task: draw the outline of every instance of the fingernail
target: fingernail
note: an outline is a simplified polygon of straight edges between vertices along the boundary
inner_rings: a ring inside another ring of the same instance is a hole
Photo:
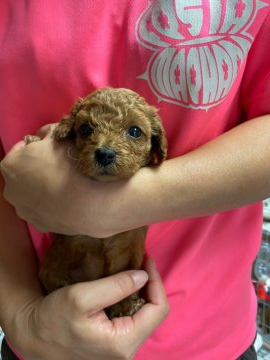
[[[131,274],[131,275],[136,286],[141,286],[145,284],[148,280],[148,274],[144,271],[141,270],[137,271],[133,271]]]

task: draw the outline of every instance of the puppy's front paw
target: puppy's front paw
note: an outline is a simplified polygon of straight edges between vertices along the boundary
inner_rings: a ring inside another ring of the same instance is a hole
[[[131,316],[133,315],[138,311],[139,311],[144,304],[145,304],[145,300],[143,298],[139,298],[139,299],[132,301],[129,311],[129,314],[127,315]]]
[[[139,311],[144,304],[145,304],[145,300],[143,298],[139,298],[137,294],[133,294],[133,295],[114,305],[113,305],[106,309],[106,313],[109,319],[112,319],[117,317],[132,316],[138,311]]]
[[[24,141],[26,145],[30,144],[30,143],[39,141],[41,140],[40,137],[32,135],[27,135],[24,137]]]

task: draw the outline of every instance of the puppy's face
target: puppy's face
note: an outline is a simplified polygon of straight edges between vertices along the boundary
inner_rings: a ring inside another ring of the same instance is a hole
[[[78,102],[71,110],[70,115],[64,117],[55,130],[54,137],[58,140],[68,137],[73,137],[78,151],[78,162],[81,173],[93,179],[101,181],[111,181],[130,177],[141,167],[149,165],[157,165],[166,157],[166,142],[163,129],[155,108],[148,105],[143,98],[131,90],[123,89],[104,88],[96,91]]]

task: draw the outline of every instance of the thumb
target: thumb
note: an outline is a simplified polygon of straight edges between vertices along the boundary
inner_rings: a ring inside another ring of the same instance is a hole
[[[36,135],[42,139],[44,139],[46,137],[51,137],[55,128],[57,125],[57,123],[53,123],[51,124],[47,124],[43,126],[37,130]]]
[[[70,296],[69,298],[73,298],[72,303],[76,304],[77,309],[81,312],[87,312],[88,314],[95,313],[118,302],[137,291],[145,285],[148,280],[148,273],[142,270],[132,270],[123,272],[104,278],[89,282],[80,283],[70,286],[67,290]]]

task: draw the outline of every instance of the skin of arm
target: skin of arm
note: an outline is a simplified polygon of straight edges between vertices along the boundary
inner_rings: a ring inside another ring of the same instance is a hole
[[[5,327],[5,313],[7,318],[12,318],[15,309],[18,309],[39,296],[43,295],[37,276],[37,271],[38,267],[37,260],[33,247],[30,240],[26,225],[22,220],[17,217],[13,208],[3,197],[4,180],[0,175],[0,186],[1,190],[0,197],[0,227],[1,231],[0,238],[0,265],[1,269],[0,274],[0,282],[5,290],[0,292],[0,321],[3,327]]]
[[[162,165],[156,168],[143,168],[127,181],[105,184],[93,181],[79,175],[73,161],[67,155],[69,145],[55,144],[51,137],[52,126],[42,129],[43,141],[25,146],[21,143],[16,145],[0,165],[6,182],[5,198],[14,205],[18,214],[41,230],[75,234],[81,232],[90,236],[104,237],[140,226],[167,220],[206,215],[239,207],[259,201],[270,196],[270,114],[246,122],[193,151],[182,156],[165,161]]]
[[[0,325],[14,349],[27,360],[42,360],[57,359],[61,360],[110,359],[130,359],[142,343],[166,316],[169,310],[162,282],[153,263],[150,258],[145,265],[145,271],[129,271],[96,281],[78,284],[58,290],[45,297],[38,281],[38,265],[35,253],[25,223],[18,218],[12,206],[3,197],[4,180],[0,174],[0,306]],[[146,294],[150,302],[132,318],[116,319],[110,322],[102,309],[141,288],[147,281]]]

